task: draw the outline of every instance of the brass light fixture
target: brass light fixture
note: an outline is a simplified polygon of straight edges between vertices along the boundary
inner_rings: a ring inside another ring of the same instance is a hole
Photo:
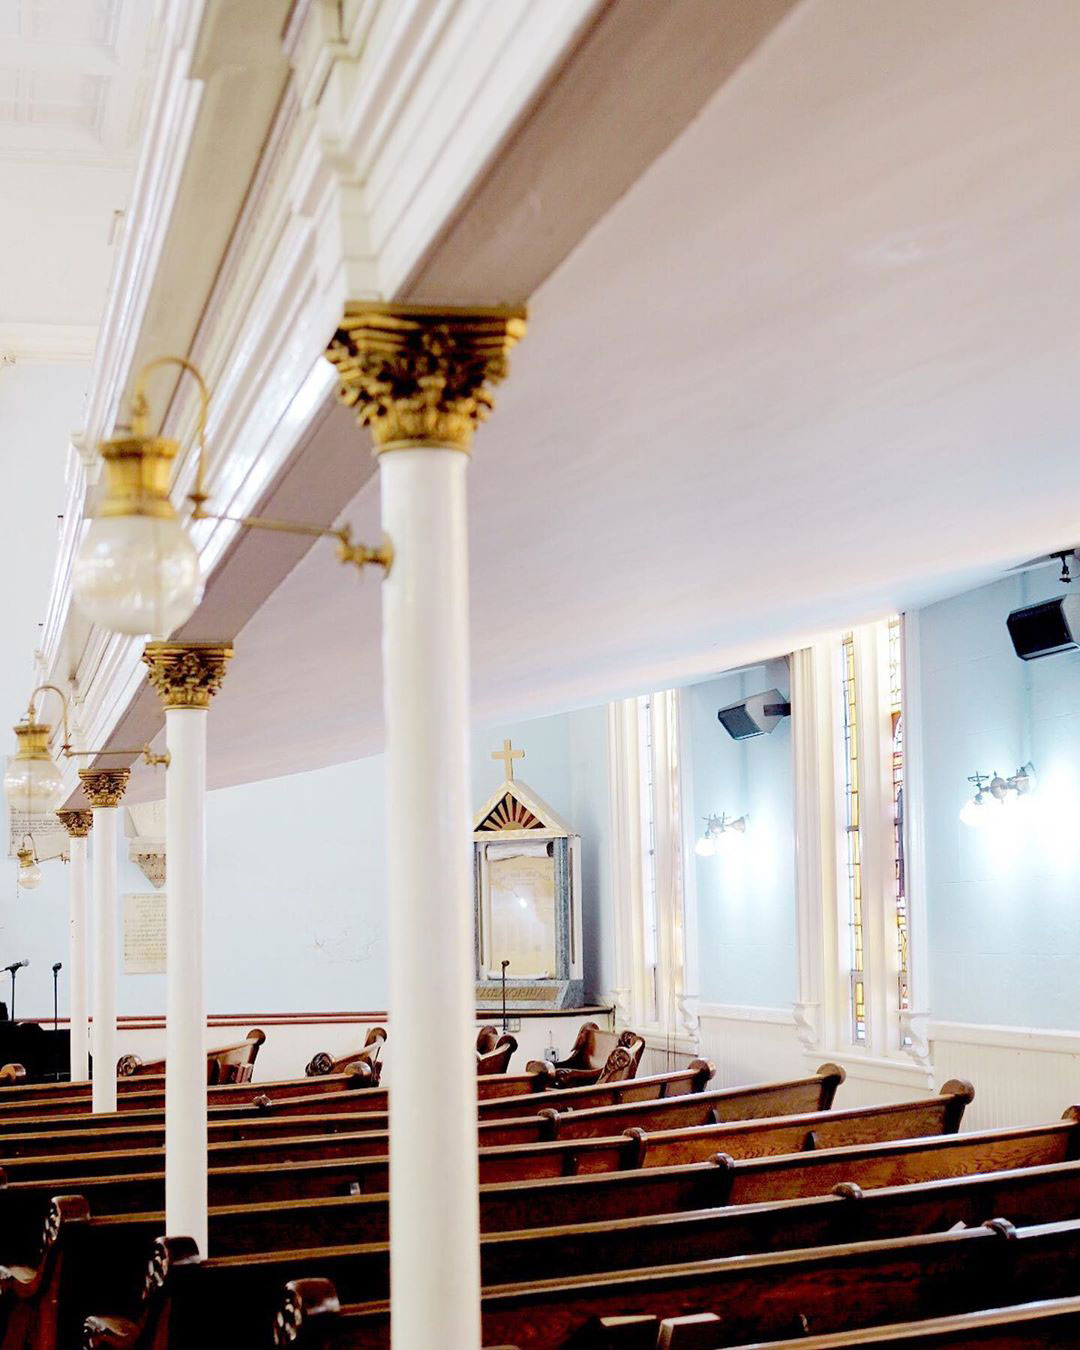
[[[41,883],[42,875],[36,854],[36,850],[31,835],[25,834],[22,839],[20,848],[16,852],[18,863],[17,884],[25,889],[34,889]]]
[[[192,520],[211,519],[279,532],[336,539],[339,560],[361,567],[373,562],[389,570],[393,556],[388,542],[375,549],[353,542],[349,525],[335,528],[249,516],[218,515],[207,511],[205,434],[210,394],[201,373],[183,357],[166,356],[150,361],[137,375],[131,406],[131,430],[100,445],[106,477],[106,496],[96,511],[73,566],[73,592],[79,608],[90,620],[114,632],[165,638],[190,617],[202,599],[203,583],[195,548],[169,497],[172,466],[180,448],[176,441],[148,434],[150,410],[145,388],[150,374],[163,366],[176,366],[196,380],[200,396],[195,487],[189,496]]]
[[[694,849],[699,856],[706,857],[713,856],[716,852],[718,843],[729,841],[737,835],[743,835],[747,829],[748,816],[744,815],[734,819],[722,813],[705,817],[706,826]]]
[[[974,786],[975,792],[965,803],[960,813],[960,820],[966,825],[976,829],[992,823],[997,814],[987,809],[994,804],[1006,807],[1029,797],[1035,788],[1035,769],[1030,761],[1020,767],[1014,775],[1004,778],[995,772],[991,774],[977,773],[968,777],[968,782]]]
[[[49,812],[59,804],[64,792],[64,773],[53,758],[49,748],[53,730],[51,725],[39,720],[34,701],[40,693],[52,692],[61,700],[63,739],[59,753],[66,758],[90,757],[98,755],[121,755],[140,756],[151,766],[168,765],[170,756],[154,754],[148,745],[133,749],[75,750],[71,747],[67,699],[56,685],[42,684],[33,689],[25,718],[14,729],[16,737],[16,754],[10,759],[4,777],[4,791],[11,808],[27,816]]]

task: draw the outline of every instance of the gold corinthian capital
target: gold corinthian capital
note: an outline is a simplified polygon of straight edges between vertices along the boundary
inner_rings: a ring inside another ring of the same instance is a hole
[[[151,642],[144,649],[143,659],[148,668],[148,679],[160,697],[165,708],[207,709],[223,683],[227,664],[234,654],[231,645],[219,642]]]
[[[326,353],[337,371],[341,401],[355,409],[358,422],[372,430],[376,453],[421,445],[469,452],[476,425],[486,419],[494,405],[490,387],[507,377],[509,352],[526,331],[526,316],[524,308],[472,308],[351,302]]]
[[[91,830],[93,822],[93,815],[91,810],[71,808],[63,808],[55,813],[71,838],[84,838],[88,836]]]
[[[95,808],[117,807],[121,802],[130,777],[130,769],[123,768],[104,770],[88,769],[79,771],[79,777],[85,794]]]

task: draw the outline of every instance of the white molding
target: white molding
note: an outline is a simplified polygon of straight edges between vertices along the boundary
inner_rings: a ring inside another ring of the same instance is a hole
[[[15,364],[90,364],[94,354],[98,329],[96,324],[5,322],[0,325],[0,352],[13,357]]]
[[[1074,1055],[1080,1056],[1080,1032],[1052,1029],[1027,1028],[1019,1026],[984,1024],[929,1020],[928,1031],[931,1044],[938,1042],[984,1046],[1005,1050]]]
[[[908,999],[911,1010],[901,1014],[901,1025],[913,1042],[906,1050],[916,1062],[927,1064],[930,1058],[928,1027],[929,986],[928,908],[925,833],[925,796],[922,686],[921,681],[921,630],[919,613],[915,611],[902,614],[902,672],[904,783],[904,831],[908,920]]]
[[[721,1004],[702,1002],[698,1009],[701,1020],[717,1020],[776,1024],[792,1027],[796,1024],[792,1009],[783,1007]]]

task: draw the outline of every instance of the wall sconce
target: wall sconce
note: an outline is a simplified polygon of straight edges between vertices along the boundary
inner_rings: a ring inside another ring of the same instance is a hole
[[[1002,777],[995,772],[990,775],[979,773],[969,776],[968,781],[976,787],[973,796],[966,801],[960,813],[960,819],[966,825],[977,828],[993,822],[995,817],[991,808],[995,803],[1004,809],[1031,795],[1035,787],[1035,772],[1033,764],[1029,761],[1018,769],[1016,773],[1007,779]]]
[[[43,814],[53,810],[62,800],[64,789],[64,773],[50,753],[51,725],[38,720],[34,702],[38,694],[50,691],[56,694],[62,704],[63,738],[60,753],[66,758],[88,757],[98,755],[141,755],[148,765],[169,765],[169,754],[156,755],[145,745],[137,749],[73,750],[70,744],[67,698],[58,687],[45,683],[33,689],[25,718],[14,727],[16,738],[16,754],[9,761],[3,780],[4,792],[10,806],[26,815]]]
[[[718,843],[725,841],[729,842],[738,835],[743,835],[747,829],[748,816],[744,815],[738,818],[730,818],[724,812],[719,815],[710,815],[704,818],[706,822],[705,828],[695,847],[697,855],[703,857],[714,856]]]
[[[196,550],[169,497],[172,464],[179,451],[178,442],[147,433],[150,411],[145,389],[149,374],[164,365],[174,365],[193,376],[200,393],[195,487],[188,497],[193,506],[191,519],[229,521],[249,527],[338,540],[338,559],[361,567],[372,562],[389,569],[393,555],[388,541],[376,549],[352,543],[350,527],[332,528],[251,517],[218,516],[206,511],[205,468],[205,433],[210,395],[200,371],[183,357],[164,356],[147,363],[138,374],[131,403],[132,417],[130,432],[101,443],[107,494],[96,510],[73,565],[73,596],[86,617],[112,632],[166,638],[192,615],[202,598],[203,582]]]
[[[42,875],[37,858],[32,836],[26,833],[23,837],[21,845],[16,854],[18,862],[17,884],[26,889],[34,889],[42,882]]]

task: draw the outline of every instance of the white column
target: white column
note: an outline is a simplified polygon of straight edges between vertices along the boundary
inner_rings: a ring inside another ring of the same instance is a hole
[[[85,833],[70,833],[69,896],[70,903],[68,969],[70,1042],[69,1051],[69,1073],[72,1082],[86,1081],[89,1077],[88,1052],[88,993],[87,924],[88,840]]]
[[[116,1111],[116,1031],[117,923],[116,860],[118,808],[129,777],[129,770],[80,770],[84,791],[93,806],[92,890],[94,903],[92,948],[93,962],[93,1001],[92,1048],[93,1056],[92,1109],[96,1114]]]
[[[167,933],[166,1099],[166,1234],[194,1238],[201,1254],[207,1255],[207,1080],[206,1057],[205,890],[206,709],[172,707],[166,711],[167,743],[170,760],[166,781]]]
[[[150,679],[165,707],[168,765],[166,777],[166,855],[167,877],[166,924],[167,999],[166,1018],[166,1236],[193,1238],[202,1256],[208,1256],[208,1147],[207,1110],[205,926],[206,848],[205,840],[207,711],[212,697],[220,687],[232,649],[225,644],[201,642],[181,643],[153,642],[143,652]]]
[[[392,1343],[396,1350],[427,1350],[439,1344],[469,1350],[479,1346],[479,1236],[473,912],[470,862],[466,455],[445,449],[396,449],[380,458],[383,526],[394,543],[395,558],[383,592],[390,951],[390,1012],[393,1046],[390,1122]],[[438,1084],[439,1110],[431,1111],[431,1091]],[[423,821],[423,845],[417,848],[416,825]]]
[[[480,1349],[480,1294],[475,995],[469,754],[468,585],[466,475],[473,430],[493,406],[489,386],[506,377],[508,352],[525,331],[524,311],[351,302],[326,354],[338,370],[342,397],[372,431],[380,467],[383,524],[394,556],[382,591],[392,1058],[390,1101],[391,1338],[393,1350]],[[430,1110],[432,1085],[439,1084],[439,1110]],[[417,822],[422,822],[423,843],[417,848]]]

